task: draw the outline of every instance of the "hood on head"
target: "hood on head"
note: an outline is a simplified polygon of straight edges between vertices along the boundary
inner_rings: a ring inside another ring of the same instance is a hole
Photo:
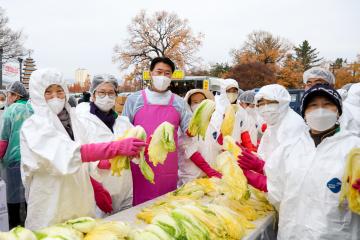
[[[239,85],[237,81],[233,79],[224,79],[223,82],[225,89],[227,90],[234,87],[238,89],[239,90],[240,90]]]
[[[29,83],[29,92],[32,105],[35,113],[39,113],[43,110],[50,110],[45,99],[44,95],[45,91],[49,86],[54,84],[58,85],[62,87],[65,93],[66,97],[66,108],[70,107],[67,101],[69,98],[69,92],[65,81],[63,78],[62,73],[55,69],[47,68],[45,69],[41,69],[34,71],[31,75]]]
[[[255,95],[255,104],[257,104],[259,100],[263,98],[267,100],[278,101],[280,105],[284,106],[285,105],[289,105],[291,101],[291,97],[289,93],[286,89],[286,88],[281,85],[277,84],[270,84],[260,88],[259,92]]]

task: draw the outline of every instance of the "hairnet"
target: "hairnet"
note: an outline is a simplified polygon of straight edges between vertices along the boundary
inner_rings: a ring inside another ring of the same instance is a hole
[[[289,104],[291,100],[291,97],[289,93],[286,89],[286,88],[281,85],[277,84],[270,84],[272,85],[267,85],[261,88],[257,94],[255,95],[255,99],[254,103],[257,104],[257,103],[260,99],[273,100],[277,101],[282,105]]]
[[[255,91],[250,90],[243,92],[239,97],[239,101],[242,103],[247,103],[252,104],[254,103],[255,95],[257,93],[253,92]]]
[[[93,94],[100,85],[105,83],[109,83],[113,85],[116,92],[118,88],[118,84],[116,79],[113,75],[107,74],[100,74],[94,76],[92,81],[91,84],[90,89],[90,93]]]
[[[303,82],[306,84],[309,79],[312,78],[320,78],[324,80],[330,84],[333,85],[335,84],[335,78],[333,74],[330,71],[323,68],[318,67],[314,67],[304,72],[303,77]]]
[[[24,85],[19,81],[16,81],[8,85],[8,88],[7,86],[6,91],[18,94],[19,95],[24,98],[28,98],[28,93]]]

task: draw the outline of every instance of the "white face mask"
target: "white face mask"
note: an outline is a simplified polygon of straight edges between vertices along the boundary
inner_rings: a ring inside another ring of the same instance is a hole
[[[94,103],[101,111],[106,112],[110,111],[115,105],[115,98],[110,98],[110,97],[106,95],[105,97],[101,98],[97,96],[95,101]]]
[[[271,125],[275,125],[279,122],[280,114],[279,108],[279,104],[268,104],[258,107],[258,110],[259,114],[264,120],[267,124]]]
[[[0,101],[0,108],[4,108],[6,104],[6,102],[4,101]]]
[[[306,122],[311,129],[322,132],[331,128],[335,125],[338,119],[337,112],[322,108],[318,108],[318,109],[312,111],[306,114],[305,117]]]
[[[170,86],[171,80],[171,79],[165,76],[152,76],[152,81],[153,87],[160,91],[165,91]]]
[[[49,100],[48,99],[47,103],[52,112],[53,112],[57,115],[64,109],[65,105],[65,99],[55,98],[53,98]]]
[[[232,104],[237,100],[238,94],[239,93],[225,93],[227,94],[227,98],[228,98],[231,104]]]
[[[194,111],[199,107],[200,103],[195,104],[191,105],[191,108],[192,112],[196,112]]]

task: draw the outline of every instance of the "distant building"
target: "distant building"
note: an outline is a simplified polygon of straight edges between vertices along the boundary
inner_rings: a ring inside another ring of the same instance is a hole
[[[79,86],[83,87],[87,84],[86,83],[90,81],[90,75],[87,69],[80,68],[75,70],[75,83],[81,85]]]
[[[26,58],[24,64],[23,71],[22,82],[26,88],[27,89],[29,89],[29,82],[31,73],[36,70],[36,67],[35,62],[31,57],[29,52],[29,57]]]

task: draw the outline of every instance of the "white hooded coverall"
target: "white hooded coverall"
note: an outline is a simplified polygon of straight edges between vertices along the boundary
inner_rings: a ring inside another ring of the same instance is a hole
[[[78,122],[74,111],[65,100],[65,107],[70,115],[75,141],[71,139],[56,114],[51,111],[46,102],[44,96],[46,88],[53,84],[59,85],[64,89],[67,101],[69,95],[66,83],[61,74],[55,70],[51,69],[42,69],[32,73],[30,80],[30,87],[29,92],[34,113],[30,118],[25,121],[21,130],[20,142],[21,150],[21,168],[22,180],[25,187],[25,194],[28,206],[26,222],[24,227],[34,230],[55,224],[63,222],[70,219],[85,216],[95,217],[95,202],[93,188],[90,181],[90,177],[87,169],[82,163],[80,149],[85,132],[83,129],[83,125]]]

